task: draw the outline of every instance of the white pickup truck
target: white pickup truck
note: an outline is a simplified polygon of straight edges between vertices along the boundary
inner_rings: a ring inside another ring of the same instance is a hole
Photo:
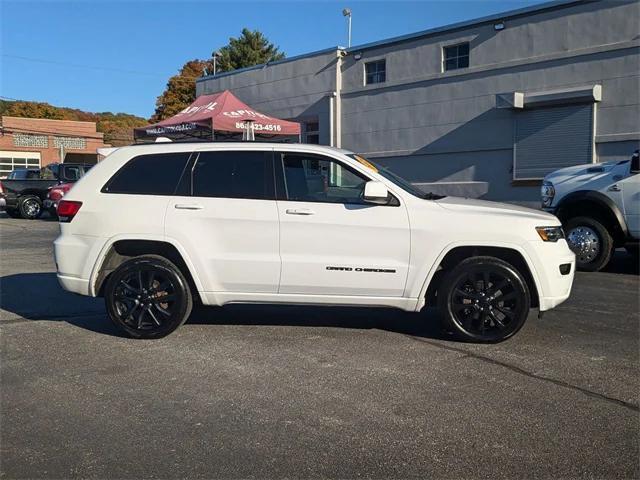
[[[587,271],[599,271],[607,265],[615,248],[624,247],[637,258],[640,235],[640,161],[637,149],[630,160],[616,161],[570,167],[558,170],[546,176],[541,187],[542,205],[543,209],[554,214],[562,221],[569,245],[576,254],[576,263],[578,268]]]
[[[392,307],[418,312],[426,305],[438,305],[448,328],[468,341],[495,342],[509,338],[522,327],[532,306],[546,312],[570,296],[576,258],[565,241],[559,219],[548,213],[505,204],[438,196],[420,191],[407,182],[350,151],[311,145],[253,143],[183,143],[130,146],[116,150],[84,176],[58,204],[61,233],[54,246],[59,281],[65,289],[84,295],[104,296],[110,318],[129,335],[138,338],[157,338],[172,332],[188,318],[194,300],[210,306],[234,303],[269,303]]]

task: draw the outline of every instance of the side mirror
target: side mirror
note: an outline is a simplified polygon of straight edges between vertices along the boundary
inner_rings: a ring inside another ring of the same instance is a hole
[[[363,198],[366,202],[380,205],[384,205],[388,204],[389,198],[389,193],[386,185],[381,182],[375,181],[369,181],[365,183]]]

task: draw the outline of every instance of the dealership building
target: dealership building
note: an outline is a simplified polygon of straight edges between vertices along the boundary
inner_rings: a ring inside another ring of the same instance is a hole
[[[537,205],[541,180],[548,173],[564,166],[629,158],[640,142],[640,3],[636,1],[564,1],[557,1],[350,48],[331,48],[267,64],[201,78],[196,85],[198,95],[230,90],[241,100],[267,114],[303,123],[303,141],[347,148],[379,162],[426,190]]]

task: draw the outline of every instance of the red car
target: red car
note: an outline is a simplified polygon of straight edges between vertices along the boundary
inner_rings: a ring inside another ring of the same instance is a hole
[[[53,218],[57,218],[57,206],[61,198],[73,187],[74,183],[62,183],[64,184],[55,185],[48,188],[48,192],[45,200],[43,203],[44,208],[46,209]]]

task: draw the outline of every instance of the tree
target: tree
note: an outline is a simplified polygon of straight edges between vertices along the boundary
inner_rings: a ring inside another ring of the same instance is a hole
[[[219,72],[231,71],[233,70],[266,63],[283,59],[286,55],[278,50],[280,49],[272,43],[260,32],[256,30],[254,32],[244,27],[240,37],[236,38],[231,37],[228,44],[218,51],[217,70]]]
[[[239,38],[230,37],[228,44],[219,50],[216,65],[216,72],[223,72],[283,59],[285,55],[259,31],[254,31],[244,28]],[[188,62],[181,68],[178,74],[170,78],[163,93],[157,98],[155,112],[150,120],[153,124],[177,114],[195,100],[195,81],[205,73],[213,73],[213,59],[205,60],[199,60],[195,59]]]
[[[196,79],[202,76],[205,68],[211,68],[209,61],[195,59],[187,62],[180,70],[178,74],[170,78],[163,93],[157,98],[155,112],[149,120],[153,123],[157,122],[175,115],[195,100],[195,83]]]

